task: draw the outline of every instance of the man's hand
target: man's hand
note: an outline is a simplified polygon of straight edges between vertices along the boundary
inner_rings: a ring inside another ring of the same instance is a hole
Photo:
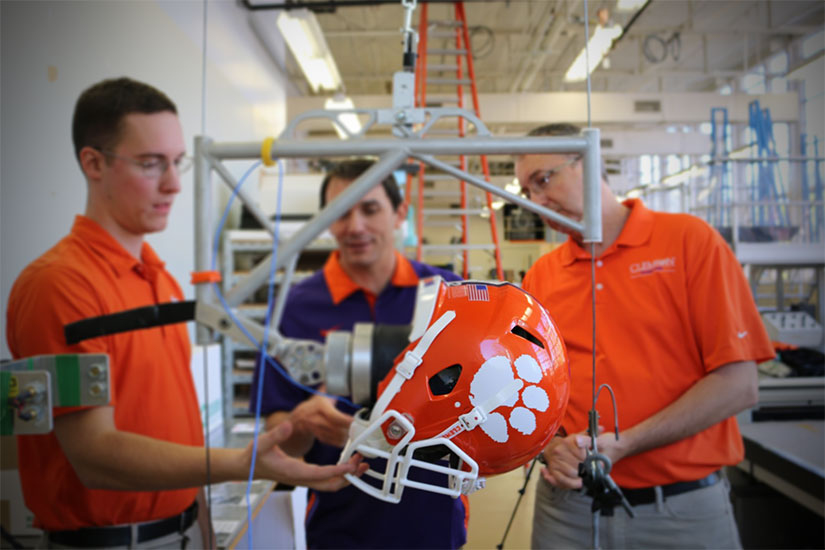
[[[624,433],[620,434],[620,438],[617,440],[614,432],[610,432],[602,433],[601,426],[597,441],[597,448],[600,453],[606,455],[610,460],[613,467],[617,462],[629,455],[630,450],[628,448],[629,439],[624,437]],[[589,437],[588,439],[588,447],[589,445]]]
[[[541,475],[549,483],[557,487],[565,489],[578,489],[582,487],[582,481],[578,473],[578,465],[585,460],[586,450],[590,445],[590,440],[586,433],[582,432],[564,437],[553,437],[543,452],[547,465],[541,469]]]
[[[320,395],[314,395],[297,406],[290,412],[289,419],[296,433],[310,434],[321,442],[337,447],[344,447],[347,441],[350,425],[354,418],[336,409],[334,399]]]
[[[359,476],[369,467],[366,463],[361,463],[361,455],[355,455],[345,464],[322,466],[308,464],[299,459],[288,456],[278,445],[290,437],[293,428],[289,421],[285,421],[274,428],[260,435],[258,441],[256,467],[254,477],[270,479],[287,484],[305,486],[322,491],[336,491],[346,486],[349,482],[342,476],[347,473]],[[251,460],[254,442],[250,442],[243,454],[248,466]]]
[[[617,442],[613,432],[603,433],[600,425],[597,443],[599,452],[607,456],[614,466],[622,459],[679,441],[695,434],[754,405],[758,400],[758,381],[755,364],[752,360],[725,364],[709,372],[671,404],[639,423],[622,431]],[[561,438],[553,438],[544,452],[548,467],[542,469],[542,475],[549,483],[562,488],[581,488],[581,483],[577,469],[579,463],[585,459],[585,451],[591,444],[586,432]]]

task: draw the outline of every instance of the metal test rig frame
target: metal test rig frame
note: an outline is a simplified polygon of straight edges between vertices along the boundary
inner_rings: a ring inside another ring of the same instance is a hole
[[[271,319],[270,330],[265,334],[263,325],[234,309],[266,283],[273,268],[271,255],[264,259],[246,276],[234,284],[224,297],[247,333],[266,345],[268,353],[278,359],[296,380],[304,384],[321,382],[324,378],[323,365],[324,344],[285,338],[278,331],[286,296],[300,252],[333,223],[350,209],[370,190],[411,158],[467,182],[581,234],[585,242],[602,242],[601,202],[600,130],[586,127],[579,136],[551,137],[495,137],[472,112],[453,108],[413,108],[414,73],[400,71],[394,75],[393,107],[388,109],[321,110],[304,113],[291,122],[277,140],[270,138],[262,142],[217,142],[200,135],[195,140],[195,271],[208,272],[215,228],[210,215],[213,211],[212,172],[216,173],[237,195],[251,214],[274,237],[277,229],[257,204],[248,195],[222,163],[226,160],[261,159],[271,165],[272,159],[377,156],[377,162],[286,241],[279,244],[274,270],[283,272]],[[437,159],[434,155],[547,154],[569,154],[582,155],[584,188],[583,222],[572,220]],[[209,285],[197,285],[196,292],[197,341],[201,344],[211,343],[213,330],[241,341],[249,341],[218,301]],[[326,119],[344,130],[350,137],[344,140],[303,141],[297,138],[295,130],[302,121],[319,118]],[[426,137],[428,130],[444,117],[462,117],[475,128],[475,135],[468,137],[435,139]],[[368,119],[359,133],[353,135],[338,118],[347,114],[359,115]],[[394,138],[366,139],[365,134],[376,125],[391,125]]]

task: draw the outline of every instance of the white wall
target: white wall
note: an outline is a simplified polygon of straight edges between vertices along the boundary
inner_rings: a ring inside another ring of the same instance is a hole
[[[72,152],[70,125],[74,102],[83,89],[104,78],[127,76],[150,83],[166,92],[176,102],[188,144],[201,132],[201,101],[203,3],[199,1],[89,1],[21,2],[0,0],[0,115],[2,119],[0,138],[0,306],[2,310],[0,359],[10,356],[6,343],[5,314],[10,287],[21,270],[69,231],[75,214],[84,212],[86,186]],[[220,141],[260,139],[266,135],[278,135],[285,120],[285,81],[273,59],[259,44],[248,26],[248,13],[234,2],[209,0],[208,8],[207,49],[206,134]],[[177,199],[167,230],[148,239],[181,283],[188,298],[195,295],[188,279],[194,264],[194,219],[192,173],[184,177],[184,188]],[[236,175],[246,167],[232,167]]]

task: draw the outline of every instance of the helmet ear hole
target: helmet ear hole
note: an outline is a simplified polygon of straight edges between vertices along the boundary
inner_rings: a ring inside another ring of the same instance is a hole
[[[544,349],[545,347],[543,343],[534,335],[519,325],[515,325],[512,329],[511,332],[516,335],[523,338],[536,345]]]
[[[443,369],[430,378],[428,382],[431,393],[435,396],[440,396],[449,394],[453,389],[459,380],[462,369],[461,364],[454,364]]]

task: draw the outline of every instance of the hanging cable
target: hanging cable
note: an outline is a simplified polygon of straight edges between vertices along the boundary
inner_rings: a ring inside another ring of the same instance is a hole
[[[496,39],[494,31],[490,27],[483,25],[469,27],[470,39],[470,43],[473,43],[477,36],[484,37],[484,41],[477,47],[470,48],[473,53],[473,57],[476,61],[485,58],[494,51]]]
[[[334,396],[305,385],[293,379],[287,371],[275,360],[267,354],[266,345],[271,326],[271,315],[273,310],[275,277],[274,271],[276,266],[282,205],[283,176],[284,170],[282,161],[278,160],[278,190],[269,281],[267,311],[264,328],[264,336],[260,342],[253,337],[239,320],[226,300],[218,284],[213,282],[213,290],[223,308],[232,321],[246,337],[259,351],[257,402],[253,435],[253,449],[245,496],[247,508],[248,533],[249,531],[248,545],[251,550],[252,546],[251,519],[251,485],[254,475],[258,440],[260,432],[260,410],[265,368],[263,362],[274,368],[291,384],[312,394],[334,398],[356,409],[356,406],[343,396]],[[211,270],[216,270],[220,239],[232,205],[240,190],[249,177],[263,162],[257,161],[244,173],[235,186],[219,221],[214,235],[211,262]]]
[[[655,34],[651,34],[645,37],[643,44],[643,53],[648,62],[653,63],[659,63],[665,60],[670,53],[674,61],[678,61],[681,53],[681,42],[680,33],[676,31],[666,40]]]
[[[205,437],[206,463],[206,484],[205,513],[207,514],[208,532],[207,543],[209,548],[213,548],[213,531],[211,517],[211,473],[210,438],[211,434],[210,421],[209,389],[208,346],[203,346],[203,367],[204,389],[205,413]]]
[[[220,238],[232,205],[240,190],[252,172],[260,166],[261,162],[257,160],[244,174],[235,186],[220,219],[214,235],[211,262],[211,270],[216,270]],[[342,402],[354,408],[359,408],[343,396],[332,395],[303,384],[293,379],[289,373],[273,358],[267,355],[266,360],[267,364],[274,368],[291,384],[298,388],[313,394],[332,398]],[[218,283],[213,283],[213,290],[224,310],[235,325],[256,348],[260,348],[262,343],[252,336],[237,317],[223,295]]]
[[[598,453],[596,437],[598,433],[598,414],[596,408],[597,395],[596,384],[596,308],[595,277],[595,243],[591,242],[590,248],[591,280],[592,348],[592,405],[589,415],[588,431],[591,441],[591,449],[587,449],[587,455],[584,462],[579,464],[579,474],[582,478],[584,488],[589,484],[594,487],[601,483],[605,467],[609,470],[609,459],[604,455]],[[591,106],[591,85],[589,47],[589,19],[588,0],[584,0],[584,22],[586,85],[587,129],[592,127]],[[598,550],[599,530],[598,511],[594,511],[592,523],[593,533],[593,548]],[[501,543],[496,547],[501,550],[520,502],[521,494],[515,507]],[[616,423],[617,436],[618,439],[618,424]],[[588,495],[593,491],[589,488]],[[613,390],[609,388],[611,395]]]
[[[201,99],[202,103],[201,108],[201,135],[206,136],[206,90],[207,58],[207,32],[208,10],[208,0],[203,0],[203,12],[202,35],[202,67],[201,90]]]
[[[206,461],[205,511],[208,526],[207,547],[214,548],[213,531],[211,513],[212,506],[211,489],[211,461],[210,452],[211,446],[210,437],[211,433],[210,428],[209,388],[208,381],[209,377],[208,370],[208,346],[204,346],[203,376],[204,382],[204,396],[206,415],[205,449]],[[206,136],[206,83],[207,61],[207,44],[208,0],[203,0],[202,35],[202,65],[201,88],[201,135]]]
[[[588,430],[591,440],[592,456],[598,453],[597,439],[598,431],[598,413],[596,407],[597,396],[596,387],[596,310],[595,265],[595,242],[591,242],[590,248],[591,286],[591,307],[592,331],[591,335],[592,357],[592,405],[589,414],[589,421]],[[594,550],[600,548],[599,541],[599,510],[591,510],[593,531],[592,533]],[[588,119],[588,128],[591,127],[590,108],[590,76],[588,67],[587,85]],[[587,457],[580,468],[586,471]],[[586,16],[587,16],[587,0],[584,0]]]
[[[588,434],[590,438],[590,448],[586,449],[585,460],[579,464],[579,473],[587,495],[594,499],[591,507],[592,519],[592,540],[594,549],[600,549],[599,516],[611,514],[614,506],[621,504],[630,516],[634,517],[633,510],[619,488],[609,475],[612,466],[611,459],[598,451],[599,416],[596,406],[601,388],[606,387],[612,398],[614,414],[614,426],[616,441],[619,437],[618,416],[614,393],[608,384],[603,384],[597,392],[596,369],[596,347],[597,343],[596,320],[596,279],[595,270],[596,242],[590,242],[591,307],[592,329],[591,337],[592,353],[592,404],[588,416]],[[588,0],[584,0],[585,47],[587,99],[587,127],[592,128],[591,107],[591,85],[589,49],[589,21]],[[592,192],[600,192],[599,188]]]
[[[254,427],[254,435],[249,477],[247,485],[246,496],[248,524],[248,540],[249,550],[253,549],[253,541],[250,494],[254,475],[255,466],[257,459],[257,449],[260,426],[261,404],[262,393],[265,376],[264,359],[267,355],[266,342],[271,328],[272,314],[275,292],[274,293],[282,204],[283,178],[283,161],[278,160],[278,186],[272,250],[270,265],[267,306],[262,339],[260,343],[259,354],[257,396]]]

